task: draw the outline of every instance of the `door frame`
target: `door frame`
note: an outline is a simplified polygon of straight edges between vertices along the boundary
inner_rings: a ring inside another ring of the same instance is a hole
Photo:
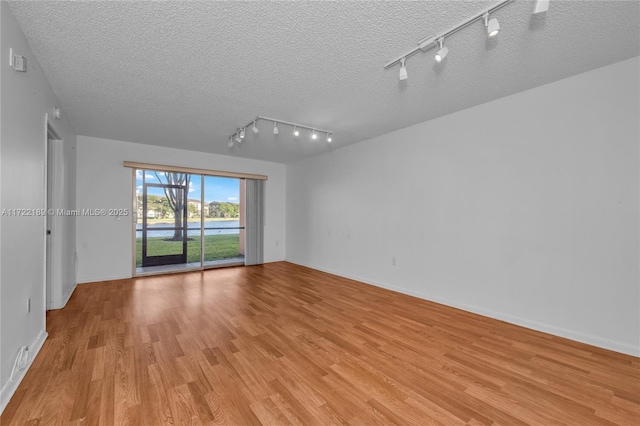
[[[61,222],[54,212],[63,205],[63,191],[61,187],[63,183],[63,157],[62,147],[63,141],[58,130],[50,119],[50,115],[46,112],[44,127],[44,146],[45,150],[44,163],[44,198],[43,203],[46,213],[43,217],[44,241],[44,274],[43,279],[45,310],[55,309],[55,293],[62,293],[62,265],[59,247],[61,243]]]

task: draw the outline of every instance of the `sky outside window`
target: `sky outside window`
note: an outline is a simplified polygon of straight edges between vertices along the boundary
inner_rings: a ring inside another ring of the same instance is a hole
[[[209,203],[213,201],[226,202],[239,204],[240,180],[236,178],[230,178],[210,176],[205,176],[205,202]],[[188,198],[193,199],[200,199],[201,187],[201,182],[200,175],[192,175],[189,190]],[[152,171],[145,171],[145,179],[147,183],[167,183],[163,172],[157,172],[158,176]],[[136,170],[136,193],[142,194],[142,170]],[[148,194],[162,196],[164,195],[162,188],[148,187]]]

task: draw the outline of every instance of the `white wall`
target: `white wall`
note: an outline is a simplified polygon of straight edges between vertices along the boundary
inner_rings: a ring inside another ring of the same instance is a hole
[[[1,11],[0,72],[1,101],[0,160],[0,209],[41,209],[45,207],[45,113],[52,114],[58,102],[50,86],[6,2],[0,2]],[[32,360],[46,338],[45,325],[45,252],[44,248],[45,220],[40,216],[13,216],[3,215],[0,220],[2,235],[0,246],[0,387],[0,411],[2,411],[21,380],[20,374],[10,383],[9,378],[20,347],[28,345]],[[64,141],[63,178],[60,183],[62,207],[73,208],[75,185],[75,135],[62,111],[62,120],[52,120]],[[73,220],[62,219],[61,224],[59,262],[60,279],[59,286],[53,289],[53,295],[61,300],[62,294],[75,284],[70,281],[75,240]],[[18,54],[27,57],[28,71],[22,74],[11,70],[8,63],[10,46]],[[31,299],[31,312],[27,312],[27,299]]]
[[[287,166],[287,260],[511,322],[630,354],[640,356],[639,199],[639,61],[637,57],[388,134]],[[391,257],[396,257],[397,266],[392,266]]]
[[[133,195],[132,178],[132,169],[123,167],[123,161],[132,161],[158,164],[267,175],[266,192],[265,262],[284,261],[285,249],[285,189],[286,167],[282,164],[225,156],[118,141],[78,136],[77,205],[79,209],[112,208],[131,208]],[[89,282],[132,277],[132,216],[118,221],[112,217],[77,217],[78,282]]]

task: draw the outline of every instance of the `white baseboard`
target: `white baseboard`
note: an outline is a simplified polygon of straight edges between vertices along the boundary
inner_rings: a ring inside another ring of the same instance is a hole
[[[102,277],[90,278],[91,279],[83,278],[78,280],[78,284],[85,284],[97,282],[109,281],[127,279],[131,279],[133,275],[130,274],[126,275],[118,275]]]
[[[35,358],[41,349],[48,335],[49,334],[43,329],[29,346],[29,358],[26,367],[15,377],[4,385],[0,391],[0,416],[4,410],[31,366]]]
[[[65,306],[68,302],[71,296],[75,290],[77,286],[77,282],[70,286],[70,287],[66,294],[64,295],[61,308]]]
[[[452,300],[431,295],[422,292],[418,292],[376,281],[371,280],[360,277],[342,273],[326,268],[319,267],[292,259],[288,259],[285,261],[313,269],[372,285],[437,303],[495,319],[534,330],[561,337],[636,357],[640,357],[640,348],[629,344],[571,330],[510,315],[505,313],[488,310],[480,307],[461,303]]]
[[[77,283],[75,283],[68,289],[66,294],[65,294],[60,302],[56,303],[56,301],[54,301],[53,305],[48,309],[54,310],[61,309],[65,307],[74,291],[77,286]]]

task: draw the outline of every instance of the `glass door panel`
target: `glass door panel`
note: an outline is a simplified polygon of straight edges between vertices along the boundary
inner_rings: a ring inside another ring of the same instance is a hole
[[[218,266],[228,264],[244,263],[244,239],[240,237],[244,229],[244,224],[242,206],[241,188],[245,181],[241,179],[209,176],[204,176],[204,190],[206,218],[204,222],[204,266]]]

